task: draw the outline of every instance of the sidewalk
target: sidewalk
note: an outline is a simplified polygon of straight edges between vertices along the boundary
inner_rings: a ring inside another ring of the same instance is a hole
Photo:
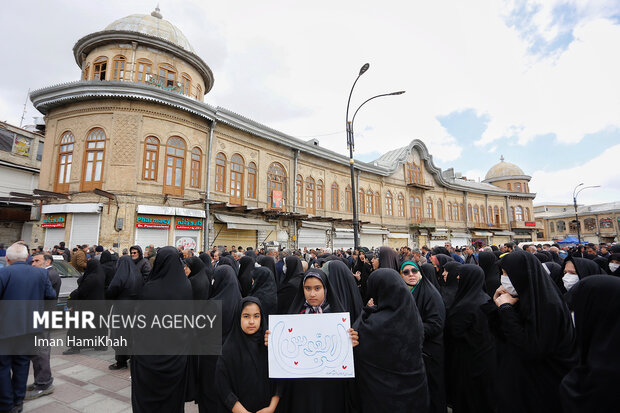
[[[131,412],[131,392],[130,373],[129,369],[114,371],[109,370],[108,366],[114,362],[114,352],[110,350],[104,352],[89,350],[84,350],[81,354],[69,355],[51,355],[51,361],[55,390],[52,394],[29,401],[24,402],[24,412],[43,413],[72,413],[76,412],[97,413],[124,413]],[[190,413],[198,413],[197,405],[193,403],[186,403],[185,412]],[[32,371],[31,367],[28,383],[33,383]]]

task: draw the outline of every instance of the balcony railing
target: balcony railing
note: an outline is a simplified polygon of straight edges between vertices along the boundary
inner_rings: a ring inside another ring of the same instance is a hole
[[[435,227],[436,225],[436,220],[433,218],[415,218],[410,221],[410,225],[416,227]]]

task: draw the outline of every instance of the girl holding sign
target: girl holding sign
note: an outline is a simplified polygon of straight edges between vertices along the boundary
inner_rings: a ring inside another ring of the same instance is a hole
[[[236,309],[233,327],[222,349],[222,355],[218,358],[216,372],[217,379],[215,383],[223,411],[237,413],[255,412],[266,413],[274,412],[280,399],[278,388],[273,381],[269,379],[267,349],[263,344],[266,322],[260,300],[255,297],[249,296],[242,299]]]

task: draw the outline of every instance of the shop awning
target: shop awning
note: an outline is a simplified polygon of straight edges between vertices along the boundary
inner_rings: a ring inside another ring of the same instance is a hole
[[[388,238],[409,239],[409,234],[407,233],[399,233],[393,232],[395,233],[390,232],[388,235]]]
[[[386,229],[384,229],[376,227],[369,227],[371,228],[366,227],[362,227],[360,232],[363,234],[374,235],[388,235],[389,231]]]
[[[495,236],[514,236],[515,234],[514,232],[508,231],[499,231],[494,233]]]
[[[302,221],[302,228],[327,230],[332,228],[332,224],[329,222],[316,222]]]
[[[272,224],[259,219],[249,218],[238,216],[227,215],[218,213],[214,213],[215,218],[220,221],[226,223],[228,229],[256,230],[269,230],[267,231],[275,230],[275,224]]]
[[[457,238],[469,238],[470,236],[470,234],[462,232],[452,232],[451,235],[452,237]]]
[[[205,211],[200,209],[196,209],[173,207],[166,206],[148,205],[137,205],[137,212],[140,214],[163,215],[172,216],[181,216],[201,218],[205,218]]]
[[[476,231],[472,233],[474,234],[472,235],[480,237],[486,237],[493,236],[493,234],[491,232],[479,231],[480,232]]]
[[[50,204],[42,206],[42,214],[63,213],[99,213],[104,204],[100,203],[66,203],[64,204]]]

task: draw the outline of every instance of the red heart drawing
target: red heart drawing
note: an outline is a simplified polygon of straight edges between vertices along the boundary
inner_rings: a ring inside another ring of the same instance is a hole
[[[291,328],[288,329],[289,333],[291,333],[293,329]]]
[[[297,365],[299,363],[296,361],[294,361],[294,364]]]
[[[348,366],[343,365],[342,368],[343,370],[347,368]]]
[[[342,318],[342,321],[345,322],[346,320],[346,318]]]

